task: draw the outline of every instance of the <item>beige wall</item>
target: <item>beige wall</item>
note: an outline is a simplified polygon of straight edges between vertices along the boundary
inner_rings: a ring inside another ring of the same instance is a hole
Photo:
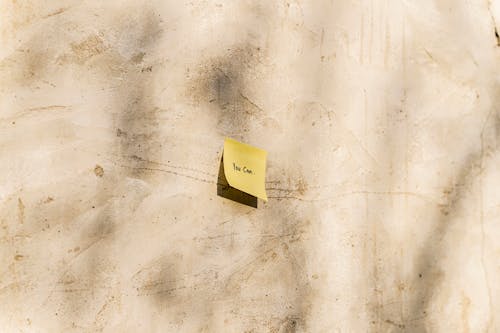
[[[133,0],[113,1],[0,1],[0,332],[500,332],[500,177],[499,44],[495,21],[500,24],[499,0],[420,0],[158,1]],[[255,209],[216,196],[216,186],[223,141],[228,136],[268,150],[267,201]]]

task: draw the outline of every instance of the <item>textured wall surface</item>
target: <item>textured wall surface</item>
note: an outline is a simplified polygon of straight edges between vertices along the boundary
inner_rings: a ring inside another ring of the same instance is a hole
[[[0,0],[0,332],[500,332],[500,61],[500,0],[374,0],[194,1]],[[255,209],[217,196],[215,185],[225,136],[268,150],[267,201]]]

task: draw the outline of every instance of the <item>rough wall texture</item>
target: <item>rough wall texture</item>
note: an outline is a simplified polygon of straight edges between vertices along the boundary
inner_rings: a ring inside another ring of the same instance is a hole
[[[75,0],[41,1],[0,0],[0,331],[11,332],[500,332],[500,123],[499,48],[500,2],[493,0],[435,0],[403,1],[378,0],[196,1],[125,0],[119,1]],[[223,140],[226,135],[269,151],[267,185],[270,200],[255,209],[216,196],[216,184]]]

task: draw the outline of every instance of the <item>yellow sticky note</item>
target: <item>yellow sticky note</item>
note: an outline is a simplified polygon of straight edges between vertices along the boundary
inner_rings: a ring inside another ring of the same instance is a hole
[[[230,186],[267,201],[265,185],[265,177],[267,152],[263,150],[237,141],[226,137],[224,142],[223,163],[225,176]]]

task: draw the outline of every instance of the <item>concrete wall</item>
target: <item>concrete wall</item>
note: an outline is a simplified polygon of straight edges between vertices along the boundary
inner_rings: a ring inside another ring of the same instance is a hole
[[[500,332],[500,172],[499,49],[500,0],[436,0],[398,1],[382,0],[194,1],[0,0],[0,332]],[[254,209],[217,196],[217,175],[225,136],[268,150],[267,189],[270,200]]]

